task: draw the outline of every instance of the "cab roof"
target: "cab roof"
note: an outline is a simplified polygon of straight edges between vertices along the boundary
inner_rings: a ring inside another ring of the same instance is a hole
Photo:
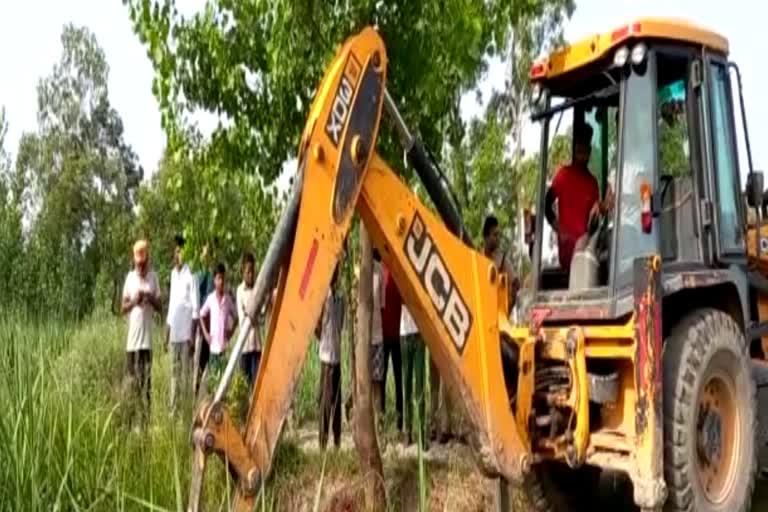
[[[633,39],[663,39],[706,47],[712,51],[728,55],[729,44],[726,38],[716,33],[694,25],[684,20],[665,18],[642,18],[623,25],[609,32],[600,33],[555,50],[546,57],[535,62],[531,68],[530,77],[532,81],[544,80],[562,75],[600,60],[612,50]]]

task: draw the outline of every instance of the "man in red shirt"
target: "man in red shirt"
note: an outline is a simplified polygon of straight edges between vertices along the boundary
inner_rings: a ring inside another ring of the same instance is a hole
[[[602,204],[599,199],[599,190],[597,181],[588,168],[591,149],[592,129],[588,124],[583,124],[574,134],[573,141],[574,145],[573,160],[571,164],[562,166],[557,172],[546,194],[545,203],[545,215],[549,223],[558,236],[558,247],[560,266],[568,272],[577,241],[587,232],[589,220],[594,211],[604,214],[610,207],[610,191]],[[557,215],[554,210],[554,202],[557,201]]]

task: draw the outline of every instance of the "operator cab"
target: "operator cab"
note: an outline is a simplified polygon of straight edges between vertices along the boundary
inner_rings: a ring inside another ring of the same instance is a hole
[[[615,181],[619,94],[617,86],[607,86],[596,93],[587,92],[577,98],[578,103],[570,107],[569,98],[557,97],[558,104],[550,110],[550,116],[556,117],[555,130],[549,140],[546,186],[542,192],[545,197],[545,212],[547,211],[547,195],[551,194],[553,201],[552,209],[558,231],[545,213],[543,221],[552,233],[553,242],[550,246],[550,257],[541,259],[540,289],[545,290],[558,290],[600,288],[608,285],[610,244],[613,225],[611,217],[600,218],[599,213],[589,214],[593,204],[608,201]],[[583,224],[584,230],[581,238],[568,232],[573,224]],[[589,189],[593,184],[595,192],[594,197],[586,198],[585,184]],[[591,265],[582,266],[583,255],[589,251]],[[563,119],[572,119],[570,128],[563,129]],[[582,268],[578,271],[571,272],[571,265]],[[586,163],[579,163],[579,159],[586,159]]]
[[[532,288],[524,302],[549,309],[550,319],[615,318],[632,313],[633,267],[635,259],[656,253],[662,255],[663,269],[708,268],[744,253],[743,219],[730,82],[726,40],[713,33],[677,22],[643,20],[558,50],[532,67],[531,76],[534,85],[533,119],[541,124],[539,190],[532,239]],[[573,194],[582,194],[583,187],[556,186],[560,198],[553,207],[558,216],[554,259],[547,254],[546,228],[555,229],[546,218],[547,194],[561,169],[574,163],[576,144],[586,125],[591,133],[589,159],[584,172],[590,173],[597,185],[595,196],[599,213],[582,208],[561,208],[560,202],[573,203]],[[571,232],[563,228],[563,215],[576,211],[576,225],[584,227],[571,259],[560,254],[573,234],[574,219],[570,219]]]

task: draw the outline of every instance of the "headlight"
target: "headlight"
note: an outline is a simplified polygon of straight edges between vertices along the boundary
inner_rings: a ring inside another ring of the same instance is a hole
[[[532,90],[532,94],[531,98],[533,103],[536,104],[538,103],[541,97],[542,92],[542,88],[540,83],[537,82],[533,84]]]
[[[638,65],[642,63],[646,56],[647,52],[647,48],[645,44],[641,42],[636,45],[632,50],[631,55],[631,61],[634,65]]]
[[[545,106],[545,102],[546,96],[545,87],[539,82],[534,82],[532,85],[530,100],[530,107],[533,113],[539,112]]]
[[[617,49],[614,55],[614,66],[619,67],[624,67],[628,60],[629,56],[629,50],[625,45]]]

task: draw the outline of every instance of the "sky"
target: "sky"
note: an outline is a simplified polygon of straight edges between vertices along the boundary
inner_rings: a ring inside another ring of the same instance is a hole
[[[106,55],[110,67],[109,88],[110,101],[123,118],[126,139],[138,154],[146,173],[151,173],[160,159],[165,141],[156,100],[151,92],[153,71],[144,48],[132,31],[127,9],[120,0],[25,0],[5,3],[0,21],[0,69],[4,70],[0,84],[0,106],[5,106],[9,129],[6,145],[14,156],[22,133],[36,130],[36,85],[41,78],[48,75],[61,53],[60,35],[64,24],[85,25],[95,34]],[[743,78],[753,156],[756,169],[764,169],[768,161],[768,145],[760,143],[768,137],[768,97],[759,93],[761,85],[768,82],[768,75],[759,43],[764,29],[762,17],[754,14],[760,4],[755,0],[731,0],[727,2],[708,0],[577,0],[576,10],[565,26],[566,40],[574,41],[597,32],[608,31],[636,18],[648,16],[682,18],[720,33],[730,39],[731,59],[739,64]],[[503,86],[505,66],[495,62],[480,85],[483,98],[488,98],[492,90]],[[463,117],[469,118],[482,112],[472,92],[462,102]],[[176,0],[181,13],[190,14],[202,8],[205,0]],[[524,135],[524,146],[533,149],[537,147],[538,130],[531,126]],[[201,119],[202,128],[213,127],[215,122],[210,116]],[[742,171],[746,170],[745,160],[741,160]]]

